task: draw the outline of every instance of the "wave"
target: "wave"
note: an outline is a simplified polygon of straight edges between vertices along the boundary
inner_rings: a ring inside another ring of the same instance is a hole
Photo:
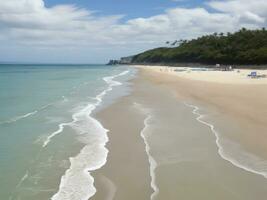
[[[147,132],[149,128],[149,124],[152,119],[152,115],[147,113],[149,112],[140,105],[141,104],[135,103],[134,102],[134,106],[138,108],[140,110],[145,114],[147,115],[144,121],[144,127],[142,131],[141,132],[141,136],[143,139],[145,144],[145,148],[150,166],[151,187],[152,188],[154,192],[151,195],[150,199],[153,200],[158,195],[159,191],[159,189],[156,184],[156,176],[155,171],[157,167],[157,163],[155,159],[153,157],[150,152],[151,152],[149,144],[147,140],[148,135]]]
[[[89,173],[100,168],[105,164],[107,159],[108,151],[105,146],[108,141],[108,137],[107,134],[108,130],[103,127],[101,123],[91,116],[92,112],[102,103],[104,96],[116,86],[123,84],[112,79],[128,74],[130,71],[125,71],[121,73],[113,76],[104,77],[103,80],[108,84],[108,88],[95,97],[97,103],[88,103],[84,108],[77,112],[72,115],[72,121],[68,123],[64,123],[60,124],[58,130],[52,133],[43,144],[43,148],[47,146],[53,137],[62,132],[63,132],[65,126],[69,126],[76,130],[78,133],[83,134],[83,142],[86,144],[77,156],[69,158],[71,164],[70,167],[61,178],[58,192],[52,196],[51,200],[87,200],[91,197],[96,193],[96,189],[93,184],[94,184],[94,178]]]
[[[102,103],[102,100],[105,95],[109,92],[111,91],[114,86],[118,86],[122,84],[122,83],[112,80],[115,78],[125,75],[129,73],[129,71],[128,70],[113,76],[104,77],[103,80],[108,84],[108,88],[99,94],[94,98],[93,99],[97,100],[97,102],[93,104],[94,103],[88,103],[83,109],[76,113],[72,116],[72,122],[62,123],[58,125],[58,129],[55,132],[51,133],[43,143],[43,147],[46,147],[49,143],[53,137],[54,137],[63,131],[65,126],[71,126],[77,122],[78,120],[79,122],[79,117],[80,113],[87,113],[89,116],[93,110]]]
[[[13,123],[17,121],[31,116],[36,114],[38,111],[39,110],[34,110],[36,111],[30,112],[28,113],[23,115],[14,117],[8,120],[0,122],[0,125]]]
[[[192,113],[197,116],[196,120],[205,125],[208,126],[216,138],[216,144],[218,148],[218,152],[221,157],[225,160],[229,162],[233,165],[244,170],[264,177],[267,178],[267,161],[260,158],[253,154],[249,153],[242,149],[243,148],[239,145],[229,141],[223,141],[218,131],[216,131],[214,125],[203,120],[203,119],[205,115],[199,113],[200,108],[197,106],[186,103],[184,103],[187,107],[193,108]],[[227,144],[228,148],[224,148]]]
[[[62,132],[64,128],[64,126],[70,125],[72,123],[61,123],[60,125],[59,123],[59,127],[58,130],[57,130],[51,134],[47,137],[43,144],[43,147],[46,147],[49,143],[53,137]]]
[[[17,185],[16,188],[19,188],[24,181],[28,178],[29,174],[29,173],[27,170],[26,172]]]
[[[17,116],[5,121],[0,122],[0,125],[8,124],[13,123],[18,121],[29,117],[34,115],[43,110],[44,110],[54,104],[52,103],[50,104],[48,104],[41,107],[41,108],[31,112],[27,113],[23,115]]]

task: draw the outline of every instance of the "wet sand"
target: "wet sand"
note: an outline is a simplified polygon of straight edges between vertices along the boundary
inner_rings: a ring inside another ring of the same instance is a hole
[[[145,150],[145,145],[143,140],[140,135],[141,132],[144,126],[144,116],[143,116],[135,110],[132,97],[124,97],[113,105],[101,112],[97,114],[97,117],[101,122],[109,130],[109,141],[107,147],[109,151],[107,162],[105,166],[92,174],[95,179],[95,186],[98,192],[90,199],[97,200],[112,200],[110,199],[123,200],[150,199],[150,195],[152,191],[150,184],[149,164]]]
[[[218,119],[222,118],[221,122],[226,118],[233,124],[235,124],[238,130],[233,134],[229,134],[227,135],[238,142],[242,142],[245,148],[263,157],[267,160],[267,139],[266,141],[267,133],[267,84],[231,84],[219,82],[193,80],[193,75],[190,79],[178,76],[174,73],[162,73],[157,71],[152,68],[143,68],[143,73],[146,74],[147,79],[158,85],[164,85],[167,87],[172,89],[176,94],[178,99],[195,103],[206,108],[210,111],[216,114]]]
[[[97,114],[97,117],[105,127],[110,130],[109,135],[110,140],[108,144],[109,154],[106,165],[92,174],[95,178],[96,195],[90,199],[99,200],[112,199],[121,200],[130,199],[147,200],[154,193],[153,200],[175,200],[179,199],[192,200],[211,200],[215,199],[222,200],[238,200],[265,199],[267,195],[267,179],[260,175],[245,170],[222,158],[218,151],[218,147],[216,143],[216,138],[210,127],[196,120],[197,116],[193,112],[193,108],[185,105],[185,101],[203,106],[205,112],[215,113],[214,118],[221,132],[226,134],[227,140],[243,145],[252,152],[263,157],[266,153],[263,139],[266,132],[256,132],[266,130],[264,115],[264,110],[260,109],[260,105],[265,105],[264,94],[262,98],[251,97],[247,92],[255,93],[259,95],[260,91],[240,86],[235,87],[200,82],[175,77],[150,70],[140,70],[138,77],[133,80],[133,92],[128,96],[123,98],[106,109]],[[155,184],[159,191],[156,195],[151,186],[151,169],[149,163],[144,141],[141,136],[142,130],[145,139],[150,148],[150,154],[157,163],[155,170]],[[252,135],[248,127],[254,127],[256,136]],[[251,99],[255,103],[259,103],[259,107],[251,107]],[[235,130],[233,135],[229,135],[229,130]],[[149,116],[145,129],[144,121]],[[231,122],[236,119],[236,123]]]

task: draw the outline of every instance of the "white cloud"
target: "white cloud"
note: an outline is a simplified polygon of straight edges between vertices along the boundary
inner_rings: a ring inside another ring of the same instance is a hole
[[[99,48],[107,55],[114,56],[121,55],[122,48],[125,55],[135,52],[139,49],[144,49],[161,45],[167,40],[182,39],[186,39],[214,32],[223,32],[234,31],[242,27],[255,28],[266,26],[267,12],[267,0],[261,0],[254,1],[246,0],[214,0],[206,2],[206,6],[212,8],[213,12],[208,11],[205,7],[187,8],[176,7],[165,11],[162,14],[145,18],[136,18],[121,23],[122,15],[108,16],[98,16],[95,12],[85,9],[79,8],[74,5],[60,5],[50,8],[46,7],[43,0],[10,0],[6,1],[0,1],[0,40],[2,44],[0,53],[6,49],[10,49],[10,46],[37,50],[41,48],[43,54],[43,48],[57,48],[56,52],[60,53],[60,48],[64,51],[68,48],[79,51],[84,55],[86,51],[91,53],[100,52]]]
[[[252,25],[262,25],[266,22],[267,16],[267,11],[266,13],[267,7],[267,1],[265,0],[253,0],[255,1],[247,0],[232,0],[220,1],[216,0],[218,1],[212,1],[207,3],[210,7],[215,9],[218,11],[220,11],[233,16],[240,19],[240,22],[244,22],[245,23],[247,22]]]

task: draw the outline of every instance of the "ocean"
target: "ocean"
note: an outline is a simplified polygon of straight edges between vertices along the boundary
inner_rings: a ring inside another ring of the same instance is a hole
[[[108,152],[104,145],[108,142],[107,131],[98,120],[93,117],[95,112],[102,109],[114,101],[119,97],[128,93],[130,89],[126,81],[135,76],[135,69],[125,66],[83,65],[20,65],[16,64],[8,65],[1,64],[0,69],[0,184],[0,199],[11,200],[42,200],[87,199],[97,192],[93,185],[93,178],[89,172],[96,170],[105,164]]]

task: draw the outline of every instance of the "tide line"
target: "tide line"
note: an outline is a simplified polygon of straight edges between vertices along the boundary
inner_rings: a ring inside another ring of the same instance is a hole
[[[94,196],[97,190],[94,186],[94,177],[90,173],[104,166],[107,160],[108,153],[108,149],[106,148],[106,144],[109,140],[107,134],[108,130],[104,128],[100,122],[91,116],[92,112],[102,103],[104,96],[116,86],[121,85],[121,83],[112,79],[126,74],[130,71],[125,71],[117,75],[108,77],[104,77],[103,80],[108,84],[108,88],[95,97],[97,101],[96,103],[90,103],[84,108],[72,116],[73,120],[72,122],[59,125],[59,127],[57,131],[51,134],[47,141],[51,141],[54,136],[62,132],[64,128],[64,126],[69,125],[83,133],[90,133],[85,136],[89,136],[85,140],[85,145],[82,149],[79,154],[74,157],[69,158],[71,164],[70,167],[61,178],[61,179],[58,191],[51,197],[51,200],[87,200],[93,196]],[[95,141],[93,145],[91,141]],[[79,124],[75,123],[79,121]],[[47,142],[46,145],[50,142]]]
[[[225,151],[222,144],[221,145],[221,140],[219,134],[215,129],[214,125],[207,122],[203,120],[204,116],[204,115],[199,113],[200,108],[197,106],[186,103],[184,103],[186,106],[192,108],[192,113],[197,116],[196,120],[201,123],[207,126],[208,126],[211,131],[215,136],[216,140],[216,144],[218,148],[218,153],[220,156],[220,157],[229,162],[233,165],[248,172],[263,176],[265,178],[267,178],[267,172],[262,170],[256,170],[249,166],[246,166],[239,161],[234,158],[229,156]],[[265,161],[261,161],[260,158],[259,158],[254,155],[247,153],[246,158],[250,157],[251,158],[259,163],[263,163],[263,164],[266,168],[267,164]],[[252,163],[254,163],[253,160]]]
[[[148,113],[147,109],[144,109],[141,104],[135,103],[134,102],[134,106],[140,110],[145,114],[147,115],[144,121],[144,127],[142,131],[141,132],[141,137],[143,138],[145,145],[145,149],[147,154],[150,167],[151,186],[151,187],[153,190],[153,192],[150,197],[151,200],[155,199],[159,192],[159,189],[156,184],[156,176],[155,171],[157,167],[157,163],[156,161],[151,154],[151,150],[149,144],[147,140],[147,134],[146,134],[149,128],[149,123],[152,118],[152,115]]]

